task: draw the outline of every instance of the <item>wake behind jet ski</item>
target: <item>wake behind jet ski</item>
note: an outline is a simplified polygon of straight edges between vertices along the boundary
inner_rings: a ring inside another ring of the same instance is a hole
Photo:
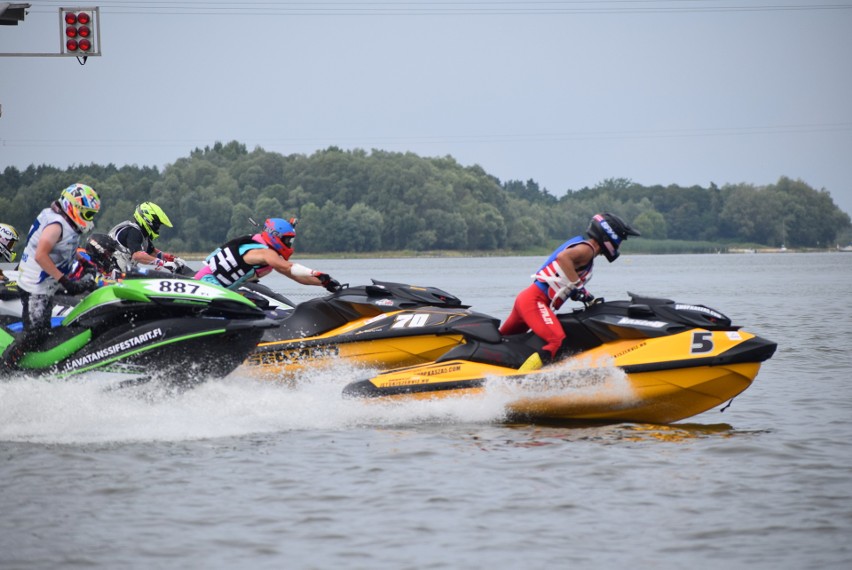
[[[333,294],[300,303],[291,310],[287,309],[288,300],[256,284],[249,284],[239,290],[268,311],[278,310],[277,327],[268,329],[256,349],[247,357],[246,368],[267,377],[286,378],[307,367],[324,366],[340,360],[382,369],[432,361],[469,337],[495,342],[500,338],[494,318],[472,311],[456,297],[438,288],[372,280],[372,284],[345,288]]]
[[[735,397],[752,383],[762,363],[773,355],[777,344],[733,326],[729,318],[709,307],[629,294],[630,300],[597,303],[558,317],[567,336],[554,362],[539,369],[525,370],[524,364],[543,347],[543,341],[530,332],[491,342],[470,338],[432,363],[393,370],[347,385],[343,392],[346,397],[392,400],[426,399],[477,395],[494,388],[509,393],[508,418],[532,421],[585,421],[670,423],[702,413]],[[615,393],[605,386],[577,388],[572,382],[616,373],[618,368],[625,376],[629,393]]]

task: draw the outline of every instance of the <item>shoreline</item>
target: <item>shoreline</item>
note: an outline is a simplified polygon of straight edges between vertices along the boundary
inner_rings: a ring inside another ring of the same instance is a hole
[[[540,251],[463,251],[455,250],[413,251],[341,252],[297,252],[300,258],[319,259],[401,259],[426,258],[507,257],[535,257],[551,254],[550,250],[541,249]],[[718,255],[725,254],[738,255],[784,253],[796,254],[809,253],[852,253],[852,245],[845,248],[819,249],[811,248],[782,248],[760,247],[720,248],[714,251],[624,251],[623,255]],[[177,252],[176,255],[188,261],[203,261],[210,253],[187,252]]]

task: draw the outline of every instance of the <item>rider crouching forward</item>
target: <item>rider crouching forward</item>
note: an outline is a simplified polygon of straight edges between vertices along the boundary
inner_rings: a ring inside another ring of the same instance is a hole
[[[68,275],[73,280],[80,280],[87,274],[93,276],[98,284],[103,284],[123,279],[131,269],[131,255],[128,249],[123,246],[107,234],[94,233],[85,239],[85,247],[78,247],[75,262]]]
[[[179,274],[186,264],[182,259],[171,253],[165,252],[155,247],[153,242],[159,235],[160,228],[164,225],[168,227],[173,227],[171,221],[162,209],[156,204],[152,202],[145,202],[138,205],[134,212],[133,219],[122,222],[118,224],[110,230],[108,235],[130,251],[134,264],[150,265],[155,269],[165,270]]]
[[[195,274],[195,279],[235,290],[243,283],[249,280],[262,277],[274,270],[302,284],[323,286],[328,292],[337,292],[341,287],[340,283],[326,274],[289,261],[293,251],[293,241],[295,237],[295,217],[289,221],[279,218],[271,218],[266,220],[262,232],[254,235],[247,235],[235,238],[222,245],[208,256],[202,269]]]
[[[530,357],[521,369],[535,369],[554,359],[567,335],[555,313],[567,299],[588,304],[594,300],[594,296],[586,290],[585,286],[591,278],[595,256],[604,255],[610,263],[619,257],[619,245],[630,236],[639,236],[640,233],[619,217],[610,213],[593,215],[587,230],[587,237],[576,236],[561,244],[547,259],[532,276],[533,283],[517,296],[511,312],[500,328],[500,333],[505,336],[522,333],[530,330],[545,341],[542,350]]]

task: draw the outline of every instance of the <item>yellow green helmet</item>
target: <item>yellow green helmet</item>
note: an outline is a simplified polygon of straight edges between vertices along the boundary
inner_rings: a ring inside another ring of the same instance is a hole
[[[145,202],[138,205],[134,214],[134,218],[143,230],[152,240],[158,238],[161,225],[173,227],[168,217],[160,207],[152,202]]]

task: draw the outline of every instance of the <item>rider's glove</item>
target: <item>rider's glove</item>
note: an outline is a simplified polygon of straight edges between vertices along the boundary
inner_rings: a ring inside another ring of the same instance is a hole
[[[70,280],[67,276],[64,275],[60,278],[59,283],[69,295],[77,295],[93,291],[97,286],[94,280],[91,276],[85,276],[79,280],[75,281]]]
[[[593,295],[584,288],[578,288],[572,290],[569,295],[569,298],[574,301],[581,302],[585,304],[589,304],[595,299],[594,295]]]
[[[181,270],[185,267],[185,263],[180,257],[176,257],[171,261],[167,261],[163,263],[162,268],[176,274],[181,272]]]
[[[156,256],[159,260],[160,259],[165,262],[171,262],[175,260],[175,256],[173,254],[165,252],[159,251]]]
[[[330,277],[330,275],[324,273],[320,273],[317,277],[320,281],[321,285],[328,291],[332,293],[338,292],[341,288],[340,283],[336,280]]]

